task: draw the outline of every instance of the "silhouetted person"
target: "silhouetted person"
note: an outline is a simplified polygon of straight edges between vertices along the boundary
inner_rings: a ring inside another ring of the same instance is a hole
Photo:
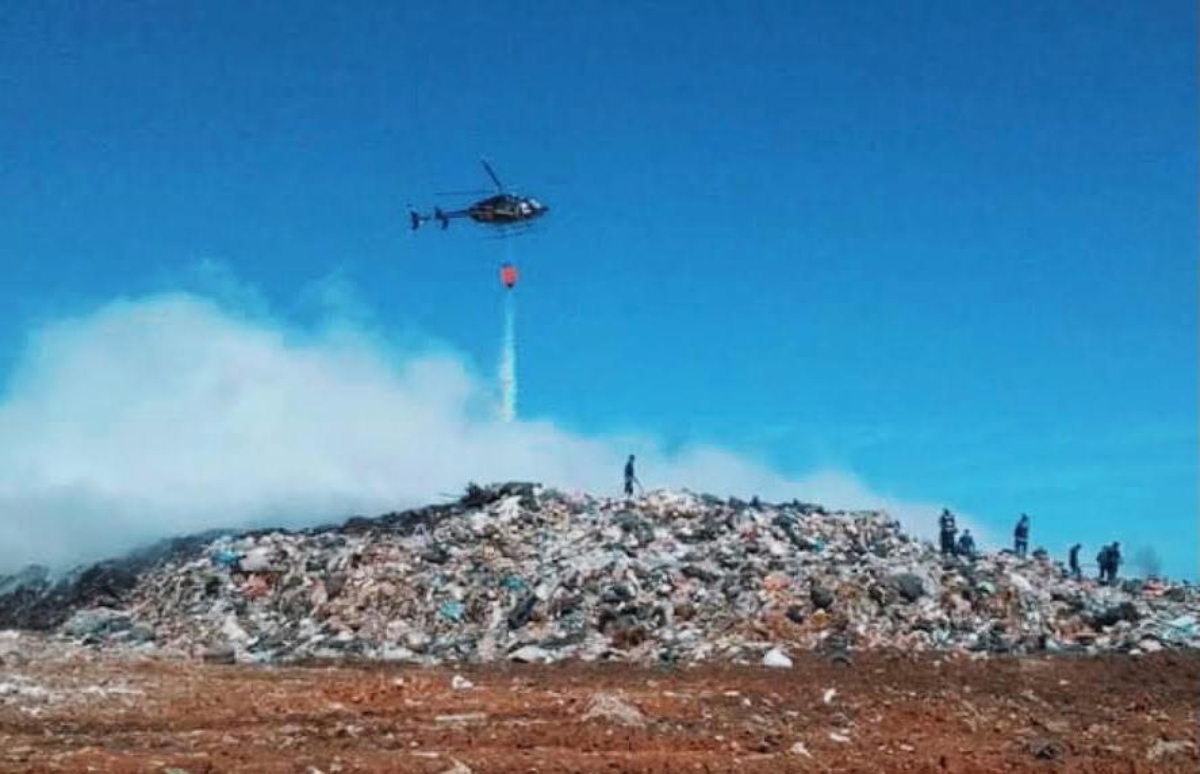
[[[1102,577],[1106,576],[1105,582],[1109,585],[1114,585],[1117,583],[1119,567],[1121,563],[1120,544],[1115,542],[1106,548],[1107,553],[1106,558],[1106,567],[1102,568]]]
[[[1079,581],[1082,577],[1081,569],[1079,563],[1079,553],[1081,549],[1081,544],[1076,543],[1070,549],[1068,559],[1068,567],[1070,576]]]
[[[1099,579],[1102,584],[1107,582],[1110,559],[1111,547],[1106,545],[1101,548],[1097,555],[1096,559],[1099,570]]]
[[[631,454],[628,458],[624,470],[624,492],[627,497],[633,496],[634,490],[634,484],[637,483],[640,487],[640,482],[637,478],[634,471],[635,456]]]
[[[965,529],[959,538],[957,544],[957,553],[969,560],[973,560],[975,555],[975,543],[969,529]]]
[[[955,539],[957,531],[955,517],[948,509],[944,508],[939,518],[940,536],[940,550],[943,555],[953,555],[955,551]]]
[[[1022,514],[1016,526],[1014,533],[1014,546],[1015,552],[1018,558],[1025,558],[1028,548],[1029,526],[1029,518],[1026,514]]]

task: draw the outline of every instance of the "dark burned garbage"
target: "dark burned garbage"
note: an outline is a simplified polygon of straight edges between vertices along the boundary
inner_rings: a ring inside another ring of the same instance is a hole
[[[48,630],[60,626],[77,609],[92,607],[117,607],[126,603],[132,590],[143,576],[152,569],[170,563],[185,561],[200,556],[213,541],[229,533],[225,530],[213,530],[193,536],[163,540],[134,552],[119,560],[107,560],[55,577],[44,567],[33,565],[14,575],[0,578],[0,629]]]
[[[539,502],[535,495],[539,485],[534,483],[524,482],[508,482],[502,484],[498,484],[482,487],[472,483],[468,484],[467,491],[460,501],[461,506],[467,508],[478,508],[487,506],[509,497],[518,497],[521,507],[532,510],[536,510]]]
[[[183,651],[216,662],[272,662],[351,657],[417,663],[584,660],[682,664],[715,661],[789,666],[792,653],[814,650],[843,664],[857,651],[876,649],[970,653],[973,657],[1043,652],[1137,652],[1200,647],[1200,591],[1162,583],[1107,585],[1066,577],[1052,563],[978,551],[973,562],[945,560],[933,542],[911,538],[886,513],[829,511],[809,504],[730,500],[681,492],[649,492],[632,502],[557,492],[526,482],[469,487],[463,497],[450,502],[312,529],[214,533],[174,541],[56,578],[38,567],[0,581],[0,627],[51,630],[81,642]]]

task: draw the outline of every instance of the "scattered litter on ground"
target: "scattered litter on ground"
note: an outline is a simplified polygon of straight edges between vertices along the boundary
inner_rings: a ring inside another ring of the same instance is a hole
[[[641,711],[619,697],[611,694],[596,694],[591,699],[586,712],[580,720],[587,721],[602,719],[632,727],[643,727],[647,724]]]
[[[803,742],[795,742],[788,751],[794,755],[801,755],[810,759],[815,758]]]
[[[1176,756],[1184,756],[1190,753],[1195,757],[1196,745],[1189,741],[1171,741],[1159,739],[1149,749],[1146,756],[1148,761],[1155,762]]]
[[[764,655],[762,663],[764,666],[780,668],[791,668],[793,664],[792,660],[778,648],[773,648]]]
[[[1063,743],[1057,740],[1039,738],[1030,743],[1030,753],[1036,758],[1042,760],[1055,761],[1063,759],[1067,754],[1067,748]]]

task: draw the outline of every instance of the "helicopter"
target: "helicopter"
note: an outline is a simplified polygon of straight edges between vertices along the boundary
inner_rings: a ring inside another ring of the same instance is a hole
[[[447,211],[436,206],[431,214],[422,214],[409,206],[411,229],[416,231],[423,222],[433,220],[438,222],[442,229],[446,229],[451,219],[468,217],[479,223],[503,228],[515,226],[532,226],[532,221],[548,212],[550,208],[531,197],[523,196],[507,191],[486,159],[480,159],[484,169],[496,188],[495,194],[475,202],[465,209]]]

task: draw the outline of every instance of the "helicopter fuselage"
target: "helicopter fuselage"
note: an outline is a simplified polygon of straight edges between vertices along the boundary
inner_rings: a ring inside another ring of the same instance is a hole
[[[466,210],[466,214],[477,222],[489,224],[505,225],[532,220],[546,213],[549,208],[532,198],[503,193],[479,201],[473,204]]]

